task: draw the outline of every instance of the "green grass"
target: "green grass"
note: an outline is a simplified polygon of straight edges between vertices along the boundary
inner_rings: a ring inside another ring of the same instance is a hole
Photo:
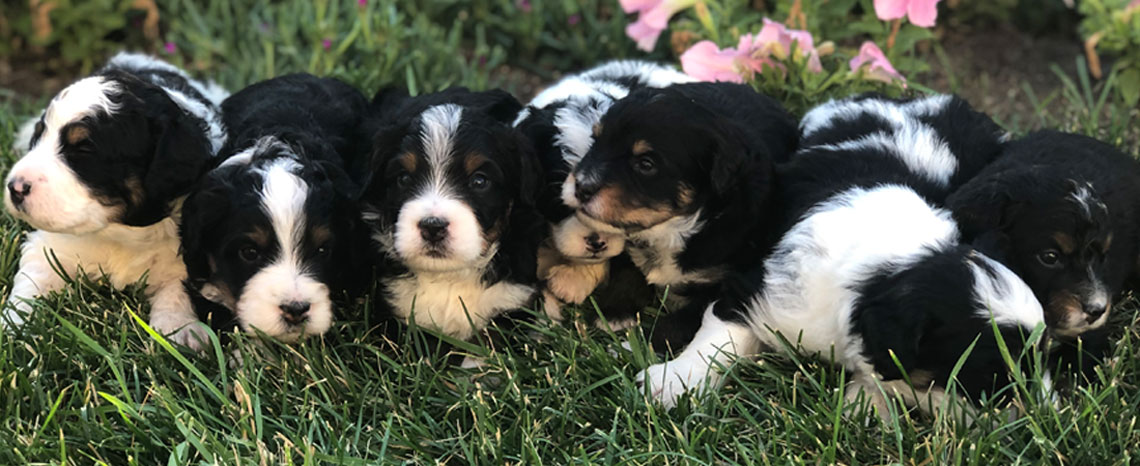
[[[37,313],[17,335],[0,333],[0,464],[371,464],[379,462],[523,464],[605,463],[637,464],[784,463],[905,464],[1128,464],[1140,450],[1137,409],[1140,404],[1140,326],[1131,297],[1115,316],[1121,330],[1111,362],[1099,368],[1095,379],[1062,394],[1056,409],[1012,387],[1020,408],[987,405],[971,423],[949,416],[931,418],[896,412],[888,423],[843,399],[844,372],[821,360],[772,354],[734,364],[719,395],[686,400],[671,413],[648,402],[632,379],[655,358],[642,351],[623,351],[618,344],[630,336],[596,331],[580,323],[528,326],[509,347],[470,347],[469,351],[489,355],[486,367],[469,371],[449,365],[413,331],[390,340],[362,317],[342,320],[327,337],[289,346],[242,337],[201,357],[177,352],[146,329],[147,306],[139,287],[117,292],[101,283],[82,280],[36,303]],[[495,64],[534,69],[547,62],[568,70],[620,52],[612,30],[605,47],[576,46],[574,32],[556,30],[529,45],[514,43],[510,33],[536,28],[522,20],[481,31],[470,21],[441,26],[389,8],[390,2],[369,2],[371,27],[399,45],[395,54],[351,31],[365,26],[348,7],[309,23],[321,2],[287,2],[275,10],[258,1],[247,17],[237,19],[221,0],[201,3],[176,0],[170,35],[178,40],[183,64],[217,77],[231,88],[277,73],[302,70],[339,76],[369,90],[388,82],[404,83],[423,91],[454,83],[483,87],[509,82],[491,69]],[[1105,88],[1078,75],[1067,79],[1061,91],[1035,97],[1039,112],[1002,123],[1018,132],[1041,126],[1054,126],[1096,135],[1136,152],[1137,111],[1114,105]],[[8,295],[24,228],[8,216],[0,217],[0,292]],[[35,106],[23,101],[0,106],[0,156],[7,167],[11,134]],[[272,17],[279,41],[264,40],[252,21]],[[326,32],[335,38],[331,53],[311,43]],[[485,70],[469,61],[483,50],[490,59]],[[491,11],[514,2],[475,2]],[[454,13],[457,4],[441,2],[439,15]],[[229,365],[232,350],[241,351],[243,365]],[[600,27],[621,31],[599,15]],[[489,13],[472,7],[467,18]]]

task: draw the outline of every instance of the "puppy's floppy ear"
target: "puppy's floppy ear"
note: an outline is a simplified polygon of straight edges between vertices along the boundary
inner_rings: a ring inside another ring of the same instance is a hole
[[[224,184],[219,180],[207,180],[200,188],[189,195],[183,204],[180,228],[181,252],[188,274],[188,283],[196,289],[213,274],[209,262],[206,240],[230,211],[230,201]]]
[[[1029,189],[1033,182],[1018,174],[1009,172],[1000,172],[976,178],[965,184],[947,198],[946,205],[953,215],[965,240],[971,241],[989,232],[999,232],[1011,222],[1019,206],[1012,195],[1016,192]]]
[[[472,97],[474,100],[472,106],[478,108],[497,120],[509,125],[514,121],[523,107],[521,103],[512,95],[505,91],[497,89],[474,93]]]
[[[723,196],[730,192],[740,181],[746,175],[751,175],[749,168],[755,147],[751,148],[745,144],[759,145],[762,141],[745,141],[743,132],[730,123],[720,122],[709,129],[715,145],[710,170],[710,183],[716,195]],[[763,174],[766,179],[769,175],[767,172]]]
[[[179,197],[185,195],[207,169],[212,159],[212,150],[209,142],[200,125],[177,108],[176,114],[163,114],[155,117],[156,146],[149,168],[141,183],[143,197],[142,202],[126,214],[123,223],[132,226],[145,226],[158,222],[168,215],[170,203]]]

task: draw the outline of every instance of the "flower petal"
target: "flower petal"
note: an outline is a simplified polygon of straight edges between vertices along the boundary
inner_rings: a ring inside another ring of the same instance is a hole
[[[731,48],[720,50],[713,41],[704,40],[695,44],[682,54],[680,58],[683,71],[690,76],[701,81],[713,81],[744,82],[736,67],[737,60],[741,53]]]
[[[937,4],[940,0],[911,0],[907,8],[908,20],[914,25],[926,28],[934,27],[937,15]]]
[[[853,72],[857,72],[862,67],[869,64],[868,68],[864,76],[870,79],[880,80],[886,82],[890,82],[895,79],[902,81],[905,87],[905,78],[894,68],[878,46],[871,41],[867,41],[862,44],[859,54],[850,60],[849,64]]]
[[[692,6],[696,3],[696,0],[664,0],[647,10],[642,11],[638,21],[642,21],[651,26],[663,30],[667,27],[670,18],[679,11]]]
[[[626,34],[631,38],[636,41],[639,49],[649,52],[653,51],[657,41],[662,31],[647,24],[639,18],[639,20],[626,26]]]
[[[663,2],[663,0],[620,0],[619,2],[624,12],[628,14],[647,10],[654,7]]]
[[[901,18],[907,15],[907,10],[908,0],[874,0],[874,7],[877,17],[881,20],[887,21]]]

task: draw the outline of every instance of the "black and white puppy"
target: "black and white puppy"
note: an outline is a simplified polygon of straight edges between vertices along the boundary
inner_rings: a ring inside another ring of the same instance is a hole
[[[694,332],[704,308],[721,293],[725,276],[753,266],[765,256],[776,238],[769,238],[770,223],[779,210],[771,198],[774,164],[786,160],[795,147],[798,135],[794,121],[778,103],[745,85],[725,83],[689,83],[660,88],[641,88],[611,106],[594,130],[594,143],[563,184],[562,202],[576,209],[577,218],[593,229],[627,235],[626,250],[649,284],[669,289],[669,297],[682,297],[683,306],[668,316],[678,324],[659,321],[652,334],[656,348],[683,345]]]
[[[584,225],[561,199],[563,182],[593,144],[593,128],[613,103],[637,89],[648,87],[662,87],[685,82],[693,82],[692,78],[672,68],[650,62],[629,60],[609,62],[581,73],[564,78],[539,94],[520,113],[514,124],[533,142],[545,176],[538,205],[550,225],[550,238],[540,249],[539,274],[544,283],[544,307],[548,316],[555,320],[562,319],[561,305],[565,303],[582,305],[594,291],[595,302],[612,329],[630,325],[636,312],[653,301],[653,292],[626,256],[611,263],[610,259],[623,254],[624,234],[606,230],[600,231]]]
[[[32,308],[27,300],[60,289],[65,282],[53,268],[54,256],[67,274],[105,274],[113,285],[120,288],[147,276],[151,326],[178,342],[196,348],[203,335],[182,284],[187,274],[178,253],[177,210],[180,202],[207,167],[226,137],[217,106],[227,93],[217,86],[192,80],[184,71],[155,58],[138,54],[122,53],[112,58],[103,69],[74,83],[56,95],[34,125],[26,153],[8,173],[5,206],[10,213],[35,228],[24,243],[19,267],[5,313],[6,325],[20,326]]]
[[[942,96],[912,102],[878,99],[881,108],[835,113],[836,101],[817,108],[803,118],[805,141],[816,140],[819,144],[805,146],[779,172],[780,197],[790,209],[785,233],[770,257],[752,271],[755,292],[746,300],[728,296],[706,310],[700,329],[690,345],[674,360],[649,367],[638,379],[667,407],[686,389],[702,389],[719,381],[715,366],[729,364],[732,354],[747,355],[760,349],[781,349],[781,337],[815,355],[830,357],[853,373],[850,398],[865,389],[877,408],[886,408],[877,383],[918,403],[928,395],[939,398],[954,366],[971,343],[978,341],[957,378],[962,391],[978,401],[984,392],[992,396],[1011,381],[990,322],[995,323],[1013,354],[1019,354],[1027,334],[1045,322],[1041,306],[1025,283],[1001,263],[985,255],[984,250],[960,244],[958,228],[948,211],[934,206],[931,198],[944,198],[958,180],[966,180],[984,165],[967,162],[978,152],[958,153],[953,148],[982,141],[954,141],[958,138],[989,138],[985,147],[1000,148],[1001,132],[988,120],[954,97]],[[930,108],[926,116],[958,114],[954,132],[943,131],[904,110],[912,104]],[[906,387],[904,371],[915,387]],[[872,120],[878,124],[854,128]]]
[[[537,291],[536,255],[544,224],[535,206],[541,173],[528,140],[510,125],[522,106],[505,91],[472,92],[462,88],[406,99],[381,126],[374,139],[373,176],[363,198],[364,220],[370,225],[372,237],[382,254],[380,313],[408,320],[458,339],[468,339],[499,314],[532,305]]]
[[[1040,131],[1011,143],[1001,158],[951,196],[948,203],[967,238],[987,238],[1001,246],[1001,260],[1028,283],[1044,306],[1051,331],[1060,337],[1072,337],[1103,326],[1108,319],[1113,302],[1137,269],[1138,246],[1137,239],[1140,232],[1140,163],[1113,147],[1089,137],[1052,131]]]
[[[218,155],[225,160],[205,177],[184,202],[181,232],[184,259],[188,273],[187,286],[194,293],[222,307],[197,310],[212,309],[215,326],[239,325],[246,332],[258,331],[285,341],[326,333],[334,319],[333,301],[357,282],[361,271],[352,266],[368,244],[354,244],[358,213],[354,199],[359,190],[344,171],[345,160],[357,158],[367,145],[360,142],[360,126],[369,102],[352,86],[335,79],[295,73],[250,85],[222,103],[223,116],[231,138]]]

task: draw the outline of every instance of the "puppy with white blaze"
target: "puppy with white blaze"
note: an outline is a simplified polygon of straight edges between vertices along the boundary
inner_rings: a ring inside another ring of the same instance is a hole
[[[594,127],[613,103],[637,89],[645,87],[664,87],[694,79],[670,67],[648,62],[630,60],[609,62],[581,73],[564,78],[539,94],[520,112],[515,124],[533,143],[545,175],[538,205],[550,225],[550,238],[544,242],[539,255],[539,276],[545,282],[543,303],[547,314],[554,320],[562,320],[561,305],[565,303],[582,305],[590,295],[612,329],[632,324],[638,311],[653,302],[654,292],[624,253],[624,234],[590,228],[576,217],[573,210],[561,200],[562,183],[592,145]]]
[[[850,398],[865,390],[880,414],[886,415],[884,392],[901,395],[907,403],[925,409],[938,405],[953,368],[970,345],[974,345],[957,378],[960,391],[976,401],[999,395],[1012,379],[1001,356],[994,326],[1013,355],[1020,355],[1029,334],[1045,321],[1042,308],[1027,285],[1005,266],[987,256],[991,244],[960,245],[958,227],[948,211],[932,206],[932,199],[944,199],[953,188],[960,168],[975,172],[983,165],[964,164],[954,148],[953,137],[968,137],[976,131],[938,132],[915,117],[902,115],[898,125],[869,125],[861,132],[830,120],[830,131],[847,131],[846,136],[831,134],[822,143],[801,148],[779,172],[780,197],[789,208],[785,232],[769,258],[750,272],[753,294],[744,297],[727,295],[706,310],[702,324],[691,344],[674,360],[649,367],[638,379],[666,406],[673,406],[681,392],[715,386],[720,378],[717,366],[729,364],[732,355],[748,355],[762,349],[781,349],[781,337],[811,355],[830,357],[851,372]],[[982,123],[980,130],[996,143],[1000,135],[985,121],[958,120],[964,126]],[[880,117],[870,114],[832,116],[850,121],[872,121]],[[814,114],[809,112],[803,127],[810,138]],[[897,107],[906,103],[882,101],[884,105]]]
[[[222,104],[223,116],[232,137],[218,155],[225,160],[205,178],[184,203],[182,228],[183,254],[188,273],[187,286],[195,297],[199,315],[209,318],[215,327],[226,328],[237,325],[247,332],[260,332],[287,342],[327,332],[334,319],[334,298],[355,294],[363,275],[352,265],[363,261],[353,259],[367,246],[366,241],[354,242],[359,217],[355,201],[359,190],[343,170],[347,159],[355,159],[368,146],[359,135],[368,100],[350,85],[334,79],[296,73],[257,83],[233,95]]]
[[[30,300],[61,288],[65,282],[53,268],[56,259],[66,274],[96,276],[103,273],[115,287],[124,287],[146,277],[151,326],[180,343],[197,348],[204,335],[181,283],[187,274],[178,253],[179,242],[176,221],[180,202],[208,166],[226,137],[217,106],[227,93],[216,86],[192,80],[184,71],[150,56],[122,53],[112,58],[103,69],[68,86],[54,97],[35,124],[24,156],[13,166],[6,179],[5,207],[12,215],[36,228],[24,242],[19,268],[4,313],[5,326],[20,326],[33,309]]]
[[[535,206],[540,174],[529,142],[510,124],[522,106],[510,95],[501,91],[474,92],[454,87],[443,92],[414,97],[393,105],[396,110],[381,123],[374,140],[372,179],[362,199],[364,220],[370,225],[372,238],[383,256],[380,283],[383,299],[378,299],[378,314],[400,318],[460,339],[468,339],[499,314],[533,305],[536,292],[536,255],[544,223]]]

